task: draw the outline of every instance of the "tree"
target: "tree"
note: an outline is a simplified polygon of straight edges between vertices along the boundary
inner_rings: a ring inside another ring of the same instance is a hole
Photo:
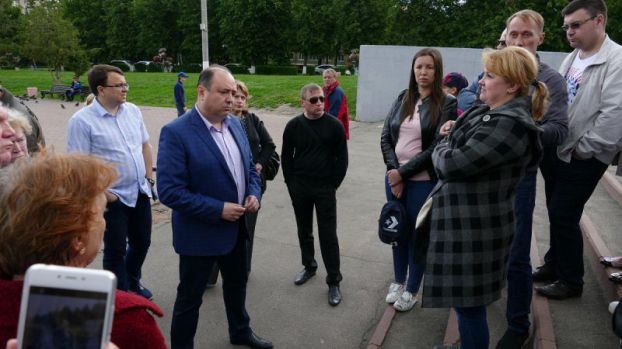
[[[0,0],[0,23],[3,23],[0,26],[0,66],[5,65],[14,65],[17,58],[16,54],[17,46],[15,40],[20,28],[21,12],[19,8],[13,5],[12,0]]]
[[[51,0],[42,0],[25,15],[19,35],[21,45],[20,53],[34,62],[43,62],[47,63],[53,76],[54,82],[60,81],[60,73],[64,65],[83,66],[86,55],[82,48],[79,44],[77,30],[73,27],[72,23],[62,17],[58,2]]]
[[[61,8],[63,13],[63,17],[72,22],[74,26],[78,31],[78,35],[80,42],[86,49],[89,60],[93,62],[106,62],[109,60],[108,53],[108,48],[106,44],[106,27],[110,24],[106,22],[104,0],[61,0]]]
[[[271,60],[280,63],[287,61],[289,52],[287,36],[290,20],[289,1],[285,0],[217,0],[220,24],[219,28],[223,43],[232,57],[238,58],[241,62],[254,65],[267,63]]]

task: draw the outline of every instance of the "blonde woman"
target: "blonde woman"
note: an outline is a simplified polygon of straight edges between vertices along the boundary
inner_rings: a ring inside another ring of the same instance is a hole
[[[485,105],[469,109],[457,122],[447,122],[441,129],[441,133],[448,136],[433,150],[432,159],[440,183],[431,192],[432,205],[429,226],[429,245],[427,249],[423,307],[452,307],[456,310],[461,338],[461,349],[488,348],[489,336],[485,306],[500,298],[502,289],[505,285],[508,256],[515,228],[514,205],[517,184],[530,166],[537,166],[542,151],[539,139],[539,130],[535,122],[543,117],[548,91],[544,84],[536,80],[538,66],[534,56],[528,51],[519,47],[509,47],[502,50],[485,52],[483,56],[484,76],[479,82],[481,89],[480,97]]]

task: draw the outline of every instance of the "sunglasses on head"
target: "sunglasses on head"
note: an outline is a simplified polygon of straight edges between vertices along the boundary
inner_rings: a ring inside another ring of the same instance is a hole
[[[324,101],[324,96],[316,96],[308,99],[308,102],[312,104],[316,104],[318,101],[323,103]]]

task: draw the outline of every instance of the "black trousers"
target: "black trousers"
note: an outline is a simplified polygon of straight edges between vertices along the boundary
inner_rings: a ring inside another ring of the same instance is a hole
[[[317,269],[317,263],[314,257],[313,212],[315,207],[321,253],[327,272],[326,283],[330,285],[338,285],[342,278],[340,271],[340,264],[339,245],[336,228],[337,223],[336,190],[330,181],[304,181],[293,179],[287,183],[296,218],[299,242],[301,250],[303,266],[308,270],[313,271]]]
[[[231,339],[240,339],[247,338],[251,330],[249,325],[250,321],[245,306],[247,278],[246,267],[246,236],[240,233],[235,247],[230,253],[220,256],[188,256],[180,255],[180,262],[179,266],[180,282],[177,289],[177,294],[174,306],[171,327],[171,349],[189,349],[194,347],[193,341],[196,332],[200,308],[210,272],[216,263],[219,267],[223,280],[223,295],[228,323],[229,335]]]
[[[550,225],[550,246],[544,258],[546,264],[553,267],[559,279],[574,286],[582,286],[584,273],[583,254],[583,244],[582,235],[579,224],[585,205],[608,166],[594,158],[584,160],[572,159],[570,163],[566,163],[555,157],[549,157],[549,163],[541,165],[542,175],[548,179],[545,183],[546,199]]]

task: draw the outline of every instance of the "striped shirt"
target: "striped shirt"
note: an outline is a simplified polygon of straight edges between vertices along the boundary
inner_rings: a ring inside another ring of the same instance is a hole
[[[229,130],[229,124],[231,116],[228,115],[221,123],[221,129],[219,130],[215,127],[202,115],[197,106],[195,108],[201,117],[208,129],[213,139],[217,145],[225,160],[229,170],[236,183],[238,195],[238,204],[243,204],[246,187],[245,184],[246,178],[241,152],[232,134]]]
[[[68,123],[67,146],[67,152],[79,152],[93,155],[101,159],[115,164],[120,177],[109,191],[118,196],[121,202],[130,207],[135,207],[139,192],[151,196],[149,185],[145,178],[146,172],[142,148],[144,143],[148,142],[149,137],[144,124],[142,115],[138,107],[128,102],[121,104],[115,116],[106,111],[96,98],[92,104],[81,109],[72,116]]]

